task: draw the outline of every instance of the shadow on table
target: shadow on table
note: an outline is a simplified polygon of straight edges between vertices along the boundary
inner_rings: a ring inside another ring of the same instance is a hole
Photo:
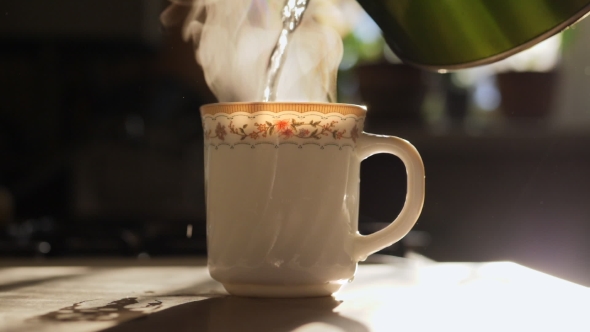
[[[42,278],[27,280],[18,281],[4,284],[0,284],[0,293],[4,292],[13,291],[20,288],[29,287],[38,285],[49,282],[56,281],[63,281],[75,278],[79,276],[75,274],[73,275],[67,275],[43,277]]]
[[[331,297],[304,299],[268,299],[242,298],[230,296],[223,296],[192,302],[180,305],[133,320],[103,331],[108,332],[140,331],[144,332],[155,331],[164,331],[170,329],[177,331],[290,331],[307,324],[319,323],[338,328],[342,331],[349,332],[364,332],[369,330],[366,326],[359,322],[340,315],[333,310],[342,303]]]

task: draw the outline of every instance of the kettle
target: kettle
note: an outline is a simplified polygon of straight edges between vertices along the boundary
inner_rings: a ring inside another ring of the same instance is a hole
[[[386,42],[402,61],[425,69],[441,71],[468,68],[498,61],[528,48],[558,33],[588,15],[590,8],[590,0],[357,0],[382,30]]]

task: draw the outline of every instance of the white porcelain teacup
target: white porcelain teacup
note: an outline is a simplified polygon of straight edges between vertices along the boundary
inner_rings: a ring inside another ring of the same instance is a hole
[[[273,102],[269,103],[226,103],[205,105],[201,109],[205,138],[205,167],[207,211],[208,268],[212,277],[223,284],[228,292],[235,295],[269,297],[304,297],[329,295],[337,291],[354,276],[358,261],[363,260],[369,255],[398,241],[408,233],[415,223],[422,209],[424,198],[424,167],[417,150],[406,141],[399,138],[367,134],[362,131],[366,110],[361,106],[341,104]],[[360,164],[363,159],[378,153],[389,153],[398,156],[405,164],[408,176],[406,203],[397,219],[383,230],[367,236],[358,234],[359,187]]]

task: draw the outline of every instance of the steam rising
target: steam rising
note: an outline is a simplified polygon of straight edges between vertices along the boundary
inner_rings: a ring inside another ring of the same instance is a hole
[[[183,24],[183,38],[194,43],[197,62],[203,67],[207,84],[220,102],[253,101],[260,101],[266,84],[267,70],[270,57],[282,28],[281,12],[286,0],[171,0],[173,4],[162,14],[162,21],[165,26]],[[332,27],[322,24],[319,17],[323,11],[333,6],[331,0],[311,0],[301,23],[291,38],[286,54],[285,64],[278,82],[277,101],[314,101],[325,102],[335,99],[337,69],[342,57],[343,49],[341,37]]]

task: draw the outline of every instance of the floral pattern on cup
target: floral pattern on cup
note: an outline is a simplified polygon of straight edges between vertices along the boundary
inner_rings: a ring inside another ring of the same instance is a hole
[[[324,136],[331,136],[335,139],[352,139],[355,143],[360,134],[356,124],[348,133],[348,130],[335,128],[337,121],[332,121],[324,123],[312,120],[308,123],[298,122],[294,119],[290,120],[277,120],[274,124],[268,121],[261,123],[254,123],[254,128],[248,128],[249,124],[245,124],[241,127],[236,127],[231,121],[229,124],[229,134],[240,136],[240,141],[249,138],[256,140],[274,135],[287,139],[294,137],[306,139],[314,139],[319,140]],[[226,127],[218,123],[213,134],[210,129],[206,133],[206,137],[210,139],[217,138],[223,141],[228,134]]]
[[[204,134],[208,142],[213,145],[239,143],[243,142],[252,144],[263,141],[269,142],[292,143],[314,142],[318,145],[354,145],[359,137],[362,126],[359,122],[364,118],[353,116],[305,114],[301,115],[288,115],[284,114],[278,115],[258,114],[254,115],[218,114],[214,116],[209,116],[204,119]]]

